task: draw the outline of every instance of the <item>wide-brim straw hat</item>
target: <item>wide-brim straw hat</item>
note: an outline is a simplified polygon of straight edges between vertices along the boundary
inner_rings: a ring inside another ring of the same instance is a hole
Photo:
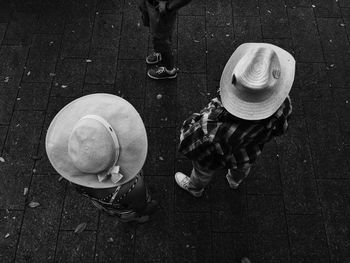
[[[140,116],[133,106],[127,101],[120,97],[111,94],[97,93],[78,98],[67,105],[59,111],[52,121],[48,129],[46,137],[46,149],[48,157],[52,165],[59,174],[66,179],[76,184],[93,188],[108,188],[123,184],[133,179],[141,169],[145,161],[147,153],[147,137],[145,128],[142,120]],[[120,168],[121,179],[119,178],[117,182],[107,175],[115,167]],[[102,180],[98,175],[102,175],[106,178]]]
[[[223,71],[220,82],[220,94],[223,105],[228,112],[237,117],[248,120],[255,120],[264,119],[276,112],[290,92],[294,80],[295,70],[295,60],[291,54],[279,47],[271,44],[263,43],[246,43],[239,46],[234,52],[228,61]]]

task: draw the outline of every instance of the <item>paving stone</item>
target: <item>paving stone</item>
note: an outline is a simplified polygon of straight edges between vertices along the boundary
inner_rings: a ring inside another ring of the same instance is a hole
[[[65,14],[64,1],[59,0],[56,0],[52,1],[44,2],[41,8],[41,9],[38,22],[36,28],[36,32],[38,33],[49,34],[62,34],[64,31],[65,18]]]
[[[247,190],[249,194],[281,194],[282,192],[281,180],[279,168],[279,156],[277,152],[276,142],[273,140],[265,144],[264,149],[261,155],[255,164],[253,164],[252,169],[249,176],[246,180],[247,186]]]
[[[93,58],[97,57],[112,56],[117,56],[118,54],[119,41],[120,35],[122,16],[114,14],[97,14],[95,19],[94,30],[92,38],[91,48],[90,55]]]
[[[173,244],[174,240],[173,236],[174,220],[174,211],[173,207],[174,201],[174,191],[173,178],[169,177],[151,176],[146,176],[145,181],[148,188],[153,198],[159,202],[159,209],[155,214],[151,215],[150,221],[146,224],[139,225],[136,230],[135,245],[135,255],[134,262],[173,262]]]
[[[294,40],[295,48],[296,60],[300,62],[323,62],[323,57],[321,45],[319,39],[317,32],[316,22],[314,16],[312,8],[307,8],[299,7],[294,9],[292,8],[288,8],[289,20],[292,36]]]
[[[316,177],[319,178],[349,178],[350,176],[349,168],[347,164],[344,146],[342,143],[342,137],[340,132],[339,123],[335,111],[331,111],[328,109],[335,109],[334,103],[329,92],[324,92],[324,94],[318,98],[304,102],[305,111],[308,128],[310,135],[310,142]]]
[[[6,137],[8,129],[8,126],[0,126],[0,152],[2,152],[2,148],[5,142]]]
[[[243,256],[249,256],[250,244],[250,240],[248,234],[230,233],[213,233],[212,235],[213,253],[213,257],[216,262],[229,263],[233,262],[233,260],[239,261]]]
[[[18,111],[15,111],[9,131],[8,136],[6,140],[4,149],[6,152],[19,160],[22,159],[23,163],[27,161],[32,161],[31,156],[35,154],[39,141],[42,123],[44,116],[43,112],[33,111],[26,111],[22,112]]]
[[[62,42],[61,57],[74,57],[87,58],[89,53],[90,39],[91,39],[93,24],[93,17],[89,16],[83,17],[71,20],[68,20],[65,26],[64,34]]]
[[[341,17],[341,14],[340,9],[338,4],[338,0],[325,1],[319,0],[314,0],[312,1],[315,7],[315,13],[317,17]]]
[[[317,215],[288,215],[287,218],[288,224],[288,228],[291,246],[291,262],[330,262],[329,259],[328,249],[325,231],[321,216]]]
[[[157,81],[148,79],[146,83],[146,87],[145,110],[145,125],[148,127],[174,127],[176,124],[176,113],[177,115],[176,101],[175,99],[177,95],[177,84],[176,80],[171,80]]]
[[[206,12],[206,2],[204,1],[191,1],[190,3],[179,10],[178,13],[179,15],[192,16],[204,16]]]
[[[317,18],[317,22],[322,43],[323,49],[325,53],[329,53],[336,52],[341,50],[341,53],[350,53],[350,48],[345,28],[339,25],[343,23],[343,20],[339,18]]]
[[[120,223],[113,217],[101,214],[98,234],[96,242],[96,247],[95,262],[101,263],[110,262],[133,262],[134,251],[135,225],[133,224],[126,224]]]
[[[117,75],[115,87],[118,91],[119,89],[126,99],[131,98],[144,98],[146,87],[146,80],[145,82],[146,74],[146,66],[144,60],[140,61],[130,60],[119,60],[118,63]]]
[[[219,87],[220,80],[222,72],[225,66],[227,61],[231,56],[236,47],[234,38],[232,25],[229,27],[213,27],[207,28],[207,51],[208,49],[206,68],[208,85],[208,90],[207,92],[214,96]],[[200,109],[205,105],[203,104]]]
[[[13,10],[12,1],[8,0],[4,0],[0,2],[0,23],[6,23],[10,20],[11,14]]]
[[[0,45],[5,35],[6,30],[7,28],[7,24],[5,23],[0,23]]]
[[[76,1],[72,1],[64,2],[64,5],[66,14],[66,18],[68,22],[70,22],[74,20],[78,20],[83,17],[89,17],[90,19],[94,18],[96,9],[97,1],[99,0],[74,0]]]
[[[294,56],[295,50],[294,52],[293,40],[290,38],[282,38],[284,39],[276,38],[264,38],[263,42],[268,43],[279,46],[280,47],[284,49],[290,53]]]
[[[350,83],[350,76],[349,72],[350,64],[350,54],[344,52],[340,53],[336,52],[338,53],[325,53],[325,57],[327,64],[328,73],[329,77],[329,81],[333,87],[348,87]]]
[[[0,193],[1,191],[0,200],[1,209],[23,209],[25,202],[26,197],[23,195],[25,186],[28,189],[30,182],[30,176],[29,172],[30,168],[28,168],[24,171],[23,165],[18,161],[10,156],[6,154],[2,154],[3,159],[4,157],[5,163],[0,163],[0,178],[2,182],[0,186]]]
[[[113,56],[107,56],[105,57],[100,57],[93,59],[91,63],[88,63],[86,77],[85,81],[86,83],[90,83],[97,84],[95,83],[104,84],[113,84],[115,79],[116,65],[116,58]]]
[[[251,250],[252,260],[258,262],[289,262],[289,251],[287,237],[287,229],[284,211],[283,202],[280,196],[256,195],[247,195],[248,213],[248,229],[252,237],[252,252]]]
[[[204,17],[200,16],[180,16],[178,20],[178,48],[180,51],[178,54],[178,65],[181,71],[188,72],[205,72],[206,53],[205,40],[205,21]],[[193,63],[194,60],[197,63]]]
[[[313,164],[307,138],[308,131],[304,119],[295,118],[290,122],[290,126],[286,136],[277,139],[279,160],[285,205],[287,213],[295,213],[302,214],[317,213],[319,208],[316,185],[314,179],[314,173]]]
[[[281,233],[252,233],[251,236],[251,251],[249,255],[249,259],[253,262],[290,262],[290,255],[289,249],[288,238],[287,234]]]
[[[148,29],[142,25],[141,19],[141,15],[137,5],[136,1],[129,1],[126,5],[127,8],[124,8],[123,22],[122,25],[122,34],[120,43],[119,56],[120,59],[143,59],[147,56],[148,44]]]
[[[34,31],[35,25],[36,15],[31,13],[25,12],[19,12],[15,11],[12,15],[12,17],[7,30],[2,44],[5,45],[12,45],[27,46],[31,44],[32,39],[32,35]]]
[[[350,25],[350,8],[346,8],[342,8],[341,11],[345,24],[346,25],[345,28],[349,36],[350,30],[350,29],[348,25]],[[350,0],[349,2],[349,7],[350,7]]]
[[[33,175],[32,180],[27,199],[27,203],[32,201],[37,202],[41,205],[34,209],[51,209],[53,210],[62,207],[63,202],[65,194],[65,187],[66,185],[64,181],[60,181],[56,180],[55,176],[49,175]]]
[[[340,0],[339,3],[340,6],[343,7],[350,7],[350,1],[348,0]]]
[[[22,219],[23,213],[22,211],[0,210],[0,234],[1,238],[0,243],[0,258],[1,262],[13,262],[15,257],[16,247],[18,238],[19,238]]]
[[[55,251],[57,236],[58,235],[59,221],[61,208],[58,207],[54,209],[27,209],[24,218],[16,256],[16,262],[54,262]]]
[[[77,234],[73,232],[69,231],[61,231],[58,238],[57,245],[55,260],[57,262],[94,262],[94,253],[96,237],[96,232],[87,232],[87,231]]]
[[[232,22],[232,10],[231,1],[229,0],[225,0],[221,1],[207,1],[206,14],[206,25],[210,27],[213,26],[228,26],[233,23]]]
[[[280,1],[272,0],[266,1],[260,1],[260,13],[262,28],[262,33],[264,38],[285,38],[290,37],[290,31],[285,29],[289,27],[287,15],[285,7],[284,0],[278,0]]]
[[[198,198],[193,197],[193,196],[186,192],[177,185],[175,181],[174,173],[170,175],[174,183],[175,191],[175,198],[174,202],[175,206],[175,211],[186,212],[210,212],[210,198],[211,194],[210,189],[210,184],[206,189],[202,197]],[[175,162],[176,167],[175,171],[184,173],[189,176],[190,176],[192,169],[192,161],[185,159],[179,159]]]
[[[220,176],[220,181],[224,181],[223,184],[213,184],[210,190],[211,192],[210,198],[211,210],[211,214],[212,230],[216,232],[226,232],[243,233],[247,232],[247,223],[248,219],[247,214],[247,208],[246,193],[245,189],[242,184],[239,189],[235,190],[229,188],[225,175],[227,173],[221,173]]]
[[[326,231],[330,250],[331,262],[348,262],[350,259],[350,242],[349,237],[350,231],[350,227],[348,218],[350,214],[349,204],[350,198],[348,191],[350,184],[349,180],[319,180],[320,199],[322,204],[322,208],[325,220]]]
[[[209,221],[210,223],[210,217],[208,213],[175,213],[175,219],[174,236],[175,240],[174,249],[174,262],[211,262],[212,255],[210,249],[208,249],[210,246],[211,235]]]
[[[234,33],[236,44],[237,47],[242,44],[248,42],[261,42],[262,37],[261,26],[259,17],[234,17]]]
[[[96,230],[99,216],[98,210],[92,203],[89,199],[83,196],[76,191],[72,185],[68,184],[67,191],[65,198],[64,205],[62,213],[61,225],[60,230],[74,230],[80,224],[84,222],[87,223],[86,230]],[[57,179],[55,178],[52,180],[57,181]]]
[[[259,16],[259,7],[258,0],[234,0],[236,1],[232,1],[232,5],[233,15],[235,17],[242,17],[247,16],[245,17],[255,16]]]
[[[206,76],[203,74],[187,74],[183,73],[178,77],[177,100],[177,107],[176,105],[177,113],[177,119],[176,123],[180,126],[191,114],[195,112],[199,112],[208,102],[206,88]]]
[[[52,87],[51,96],[59,96],[68,97],[81,96],[82,94],[83,85],[85,72],[87,65],[86,61],[82,59],[65,58],[63,59],[59,59],[56,70],[53,83]]]
[[[301,116],[303,119],[304,110],[303,103],[303,99],[302,95],[304,91],[300,88],[296,87],[292,87],[291,91],[289,94],[290,98],[292,102],[292,112],[293,116]]]
[[[92,94],[95,93],[106,93],[118,95],[120,96],[120,92],[116,91],[114,85],[112,84],[91,84],[87,83],[84,85],[83,94],[84,95]]]
[[[47,105],[49,96],[50,89],[50,85],[47,83],[23,83],[21,86],[17,99],[16,106],[16,110],[29,110],[33,111],[42,110],[46,110]]]
[[[329,82],[329,78],[327,74],[327,70],[324,63],[296,63],[296,73],[294,83],[295,86],[301,88],[303,96],[309,99],[312,99],[318,89],[325,86],[328,86]]]
[[[27,52],[27,48],[17,47],[4,46],[0,48],[0,108],[1,112],[0,117],[0,124],[9,124],[18,91],[18,85],[19,85]]]
[[[311,1],[313,0],[285,0],[285,1],[289,8],[290,7],[294,7],[292,8],[299,7],[310,7],[311,5]]]
[[[124,1],[118,0],[98,0],[97,7],[97,11],[101,13],[119,13],[123,11],[123,7]]]
[[[174,139],[174,128],[147,128],[148,141],[153,143],[148,144],[148,154],[144,168],[145,175],[172,175],[174,170],[174,161],[175,151],[173,147]]]
[[[350,133],[350,117],[348,113],[350,112],[350,91],[345,89],[337,89],[333,91],[336,109],[337,109],[337,116],[339,117],[340,123],[340,128],[343,132],[345,134],[349,135]]]
[[[28,59],[23,79],[24,82],[50,82],[52,77],[49,74],[54,72],[59,49],[60,45],[60,39],[58,35],[36,35],[33,39],[33,44],[30,50]]]

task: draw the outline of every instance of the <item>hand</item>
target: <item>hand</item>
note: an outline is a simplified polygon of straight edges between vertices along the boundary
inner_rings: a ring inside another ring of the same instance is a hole
[[[157,7],[158,11],[159,11],[160,15],[164,15],[166,14],[168,10],[167,9],[167,2],[165,1],[159,1],[159,3]]]

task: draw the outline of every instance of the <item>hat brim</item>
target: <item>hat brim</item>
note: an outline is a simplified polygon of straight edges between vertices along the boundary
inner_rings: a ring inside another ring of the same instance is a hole
[[[220,95],[223,105],[228,112],[242,119],[251,120],[255,120],[264,119],[274,114],[281,105],[290,92],[294,80],[295,72],[295,61],[292,55],[283,49],[271,44],[265,43],[246,43],[239,46],[234,52],[226,64],[221,77],[220,84]],[[268,47],[273,49],[276,53],[280,62],[281,70],[280,80],[277,83],[278,87],[267,97],[263,100],[259,102],[251,102],[245,101],[238,97],[233,90],[234,84],[232,84],[232,77],[234,68],[240,59],[251,49],[259,47]]]
[[[110,180],[98,181],[98,177],[94,174],[86,174],[77,169],[70,158],[68,152],[68,140],[74,126],[83,116],[92,114],[100,116],[106,120],[113,128],[116,132],[120,147],[119,157],[116,165],[120,166],[123,177],[117,184],[123,184],[132,179],[141,169],[144,164],[146,157],[148,144],[146,131],[142,119],[134,107],[127,101],[120,97],[111,94],[97,93],[78,98],[67,105],[55,116],[48,129],[46,137],[46,149],[48,157],[52,165],[61,176],[74,183],[80,185],[93,188],[107,188],[117,186]]]

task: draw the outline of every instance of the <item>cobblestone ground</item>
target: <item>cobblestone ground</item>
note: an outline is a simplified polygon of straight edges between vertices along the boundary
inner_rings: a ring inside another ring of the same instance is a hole
[[[151,48],[147,29],[142,26],[136,0],[79,0],[23,1],[0,0],[0,252],[0,262],[233,262],[242,255],[247,255],[255,262],[350,262],[350,174],[349,169],[350,135],[350,0],[195,0],[178,14],[174,45],[179,73],[177,80],[157,82],[147,79],[144,59]],[[297,72],[292,94],[294,113],[288,135],[270,143],[254,168],[249,179],[238,192],[230,190],[223,176],[216,178],[202,198],[196,200],[174,185],[173,175],[176,170],[190,172],[191,164],[176,152],[180,125],[190,112],[200,110],[216,93],[221,73],[228,58],[239,44],[250,41],[274,43],[290,51],[297,60]],[[64,105],[80,96],[97,92],[107,92],[125,97],[139,110],[146,125],[150,144],[147,162],[145,166],[146,180],[154,197],[160,201],[160,209],[148,224],[141,225],[125,225],[96,211],[89,202],[75,193],[55,172],[48,162],[44,148],[46,130],[52,118]],[[80,223],[87,223],[85,230],[79,234],[73,232]],[[32,208],[27,205],[32,201],[40,203],[38,207]]]

